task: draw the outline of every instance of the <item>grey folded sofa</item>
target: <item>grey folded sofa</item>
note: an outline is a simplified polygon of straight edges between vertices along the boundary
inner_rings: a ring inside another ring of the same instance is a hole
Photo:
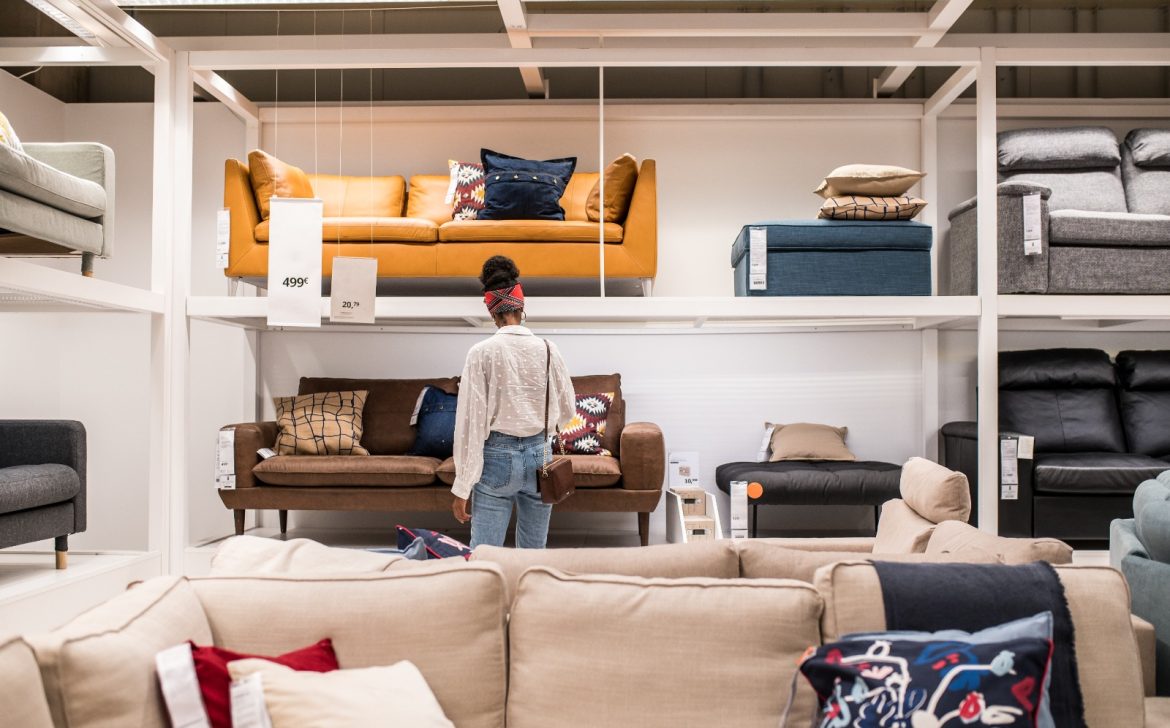
[[[1048,129],[1027,129],[1002,132],[998,138],[998,287],[1000,293],[1107,294],[1170,294],[1170,129],[1136,129],[1119,145],[1112,131],[1101,126]],[[948,251],[951,295],[972,295],[976,293],[977,201],[971,198],[951,211]],[[1031,256],[1025,253],[1024,197],[1038,195],[1040,212],[1040,253]]]

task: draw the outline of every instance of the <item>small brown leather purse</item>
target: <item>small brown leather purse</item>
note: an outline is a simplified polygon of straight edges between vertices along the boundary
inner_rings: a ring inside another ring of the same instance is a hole
[[[574,478],[571,461],[567,458],[553,458],[549,442],[548,422],[550,413],[551,367],[551,347],[546,339],[546,396],[544,422],[544,439],[546,451],[544,462],[537,470],[538,489],[543,503],[554,504],[562,502],[575,492]],[[559,437],[559,426],[556,431]]]

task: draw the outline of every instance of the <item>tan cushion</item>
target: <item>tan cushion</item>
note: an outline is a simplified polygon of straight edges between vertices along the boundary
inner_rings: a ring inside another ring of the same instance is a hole
[[[963,473],[951,470],[924,458],[912,457],[902,467],[899,487],[901,498],[918,514],[935,523],[951,520],[966,522],[970,517],[971,501],[968,480]]]
[[[839,167],[830,172],[814,192],[826,198],[848,195],[889,196],[902,196],[925,175],[917,171],[892,165],[851,164]]]
[[[0,705],[2,709],[4,725],[22,728],[54,728],[46,698],[39,668],[32,650],[24,640],[15,636],[0,637]]]
[[[1149,728],[1156,728],[1164,726],[1170,726],[1170,697],[1149,697],[1145,699],[1145,725]]]
[[[999,555],[1003,563],[1012,564],[1028,563],[1039,560],[1055,564],[1067,564],[1072,562],[1073,548],[1061,541],[1050,538],[1011,538],[994,536],[962,522],[946,521],[937,525],[928,542],[925,552],[929,554],[941,554],[958,552],[971,547],[979,548]]]
[[[444,242],[571,242],[596,243],[598,239],[598,224],[585,221],[515,220],[461,220],[444,223],[439,230],[440,240]],[[622,226],[612,223],[605,223],[605,239],[607,243],[621,243],[623,234]]]
[[[438,227],[432,220],[397,217],[327,217],[323,219],[322,240],[326,243],[339,241],[344,242],[412,242],[429,243],[438,241]],[[255,239],[260,242],[268,242],[270,238],[270,220],[264,220],[255,227]]]
[[[495,565],[445,560],[427,568],[340,577],[245,576],[193,578],[192,583],[207,612],[217,645],[252,654],[282,654],[325,636],[330,637],[342,669],[387,665],[408,659],[417,666],[433,690],[446,716],[460,728],[498,728],[503,725],[506,678],[504,578]],[[274,605],[293,605],[297,608],[274,609]]]
[[[1138,726],[1143,724],[1143,705],[1141,665],[1129,613],[1128,589],[1120,573],[1110,568],[1066,565],[1055,567],[1065,589],[1075,632],[1076,654],[1085,706],[1085,717],[1088,726]],[[825,642],[834,641],[847,632],[881,631],[886,628],[880,583],[872,564],[855,563],[837,563],[818,571],[815,582],[826,603],[822,628]]]
[[[335,574],[383,572],[403,557],[396,554],[382,554],[359,549],[328,547],[308,539],[293,539],[288,541],[250,536],[235,536],[222,541],[211,558],[210,575],[294,573],[300,574],[325,573]]]
[[[332,728],[365,728],[376,725],[418,728],[453,728],[418,668],[407,660],[391,665],[323,672],[299,671],[267,660],[254,658],[234,661],[227,665],[233,681],[259,673],[265,705],[274,728],[302,728],[306,726],[328,726]]]
[[[818,218],[827,219],[882,221],[913,220],[928,204],[920,198],[905,196],[892,197],[849,195],[829,197],[822,205],[818,213]]]
[[[741,576],[747,578],[791,579],[812,583],[818,568],[841,561],[874,560],[917,563],[938,562],[973,563],[1002,563],[995,554],[976,547],[967,548],[960,552],[935,555],[922,553],[867,554],[845,551],[838,552],[791,549],[754,539],[750,539],[739,543]]]
[[[621,481],[622,474],[619,460],[613,457],[597,455],[571,455],[559,457],[568,457],[572,463],[575,488],[589,488],[608,487],[616,485]],[[435,472],[439,480],[447,485],[454,485],[456,472],[453,458],[448,458],[439,465]]]
[[[160,577],[138,585],[83,614],[52,633],[28,637],[38,659],[54,724],[60,728],[124,728],[128,726],[166,726],[166,711],[155,675],[155,655],[161,650],[189,640],[201,644],[211,643],[212,633],[203,610],[189,582],[184,578]]]
[[[299,168],[285,163],[275,157],[257,149],[250,152],[248,156],[249,174],[257,206],[262,219],[268,219],[270,215],[270,201],[272,197],[291,198],[314,198],[314,192],[308,176]]]
[[[820,597],[810,585],[789,581],[691,578],[674,580],[605,575],[568,576],[558,571],[536,568],[522,576],[510,621],[510,680],[507,722],[508,728],[603,726],[673,727],[682,726],[741,726],[745,728],[774,728],[787,700],[788,688],[799,658],[809,646],[819,644]],[[801,681],[793,716],[811,715],[814,699],[812,691]]]
[[[1135,637],[1138,647],[1141,662],[1143,679],[1143,691],[1146,696],[1154,695],[1156,690],[1156,662],[1157,640],[1156,630],[1151,623],[1135,615],[1131,615],[1131,622],[1134,628]]]
[[[452,220],[453,204],[445,200],[450,183],[449,173],[442,175],[415,175],[410,178],[407,198],[406,217],[428,219],[440,226]]]
[[[360,217],[387,218],[401,218],[404,210],[406,181],[402,176],[371,177],[309,174],[308,177],[315,195],[323,201],[325,218],[337,217],[346,218]]]
[[[825,551],[861,553],[872,553],[874,541],[873,537],[770,537],[752,539],[756,542],[768,543],[787,548],[814,551]]]
[[[587,209],[589,195],[600,176],[597,172],[575,172],[571,177],[559,202],[565,213],[565,219],[569,221],[589,221]]]
[[[691,577],[707,577],[721,579],[737,578],[740,573],[739,560],[734,546],[730,540],[682,544],[664,544],[635,548],[570,548],[537,550],[509,548],[481,545],[474,550],[473,560],[497,563],[503,571],[511,599],[522,574],[530,568],[538,566],[553,568],[576,574],[614,574],[632,576],[672,578]]]
[[[803,460],[853,461],[857,458],[846,446],[844,441],[847,434],[847,428],[808,423],[780,424],[766,423],[766,427],[773,428],[770,461]]]
[[[271,485],[296,486],[422,486],[434,483],[436,470],[441,462],[436,458],[413,456],[369,456],[359,457],[340,455],[283,455],[266,459],[257,464],[253,470],[254,477],[264,483]]]
[[[638,170],[636,158],[627,153],[616,159],[607,166],[604,173],[605,191],[605,222],[621,223],[625,220],[632,198]],[[587,203],[588,220],[596,222],[600,219],[600,181],[592,188]]]
[[[363,431],[362,414],[368,391],[339,391],[274,398],[277,422],[279,429],[274,449],[278,455],[331,455],[364,456],[370,454],[359,444]]]
[[[897,553],[923,553],[937,524],[924,518],[899,499],[894,499],[882,505],[873,550],[874,554]]]

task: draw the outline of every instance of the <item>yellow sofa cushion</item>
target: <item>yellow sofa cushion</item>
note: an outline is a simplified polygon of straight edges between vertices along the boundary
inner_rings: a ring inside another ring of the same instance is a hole
[[[471,221],[451,221],[443,224],[439,229],[439,240],[445,242],[598,242],[598,224],[580,221],[518,220],[475,220]],[[605,242],[610,243],[621,243],[623,234],[622,226],[607,222],[605,226]]]
[[[324,202],[324,217],[402,217],[405,203],[406,182],[403,176],[369,177],[309,174],[309,178],[315,195]]]
[[[307,174],[299,168],[282,161],[258,149],[250,152],[248,158],[250,179],[261,219],[266,220],[270,217],[270,201],[271,197],[292,198],[314,198],[314,191]]]
[[[415,175],[410,178],[406,212],[406,217],[428,219],[440,225],[453,220],[453,203],[445,201],[450,182],[450,175]]]
[[[439,228],[433,221],[425,219],[394,217],[326,217],[323,221],[322,240],[327,244],[331,242],[409,242],[430,243],[437,242]],[[270,224],[268,220],[264,220],[255,227],[255,239],[260,242],[268,242],[270,238]]]

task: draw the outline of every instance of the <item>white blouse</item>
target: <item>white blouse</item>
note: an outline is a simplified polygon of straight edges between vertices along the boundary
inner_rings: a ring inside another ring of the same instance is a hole
[[[456,476],[452,491],[456,497],[467,498],[482,475],[484,443],[491,431],[519,437],[528,437],[544,431],[546,372],[545,342],[522,325],[503,326],[491,337],[476,344],[468,353],[459,388],[454,445]],[[549,417],[549,431],[568,424],[575,415],[575,395],[569,373],[556,345],[550,342],[551,350]]]

